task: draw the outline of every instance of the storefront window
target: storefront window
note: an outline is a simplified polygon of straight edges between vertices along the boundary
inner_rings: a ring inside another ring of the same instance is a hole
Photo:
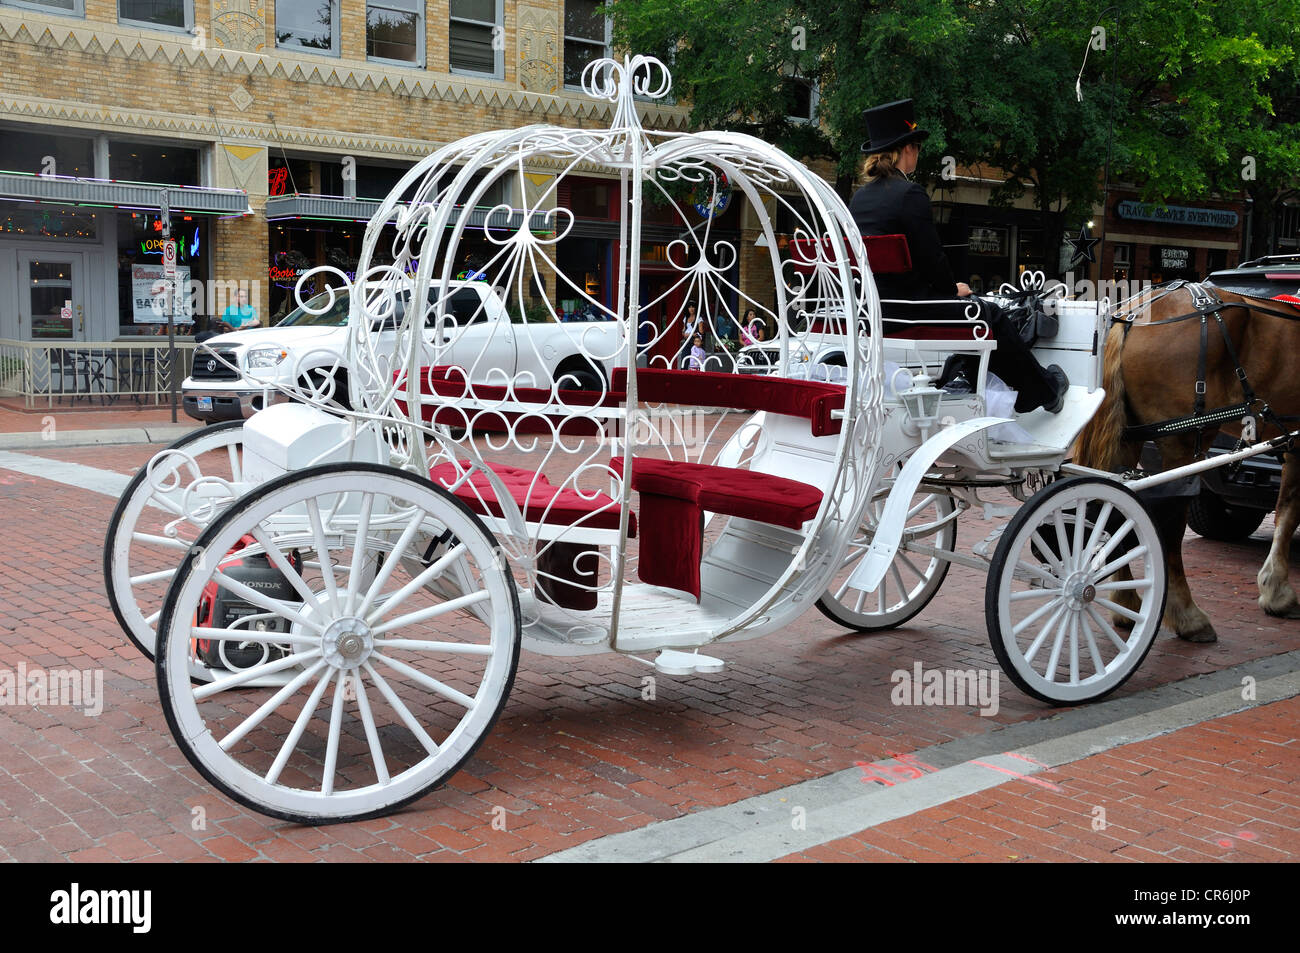
[[[167,315],[161,307],[158,291],[163,278],[162,254],[164,239],[159,215],[142,212],[119,212],[117,217],[118,257],[119,335],[126,336],[166,333]],[[233,299],[233,289],[217,289],[209,279],[207,264],[210,228],[208,217],[172,212],[172,237],[177,243],[177,275],[184,293],[177,295],[176,323],[184,331],[191,323],[197,331],[206,329],[212,313],[220,311],[226,297]]]
[[[87,138],[48,134],[43,132],[20,132],[0,129],[0,170],[4,171],[79,177],[93,177],[93,141]]]
[[[99,213],[93,209],[42,204],[0,202],[0,236],[8,238],[50,238],[95,241],[99,234]]]
[[[109,166],[111,178],[121,181],[199,186],[199,150],[171,144],[161,145],[139,142],[114,140],[109,143]]]

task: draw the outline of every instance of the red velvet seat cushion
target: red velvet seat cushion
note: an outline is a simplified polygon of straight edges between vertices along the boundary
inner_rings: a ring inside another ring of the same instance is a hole
[[[814,437],[838,433],[843,421],[832,418],[831,411],[844,408],[845,392],[844,386],[819,381],[799,380],[771,376],[663,369],[638,369],[636,373],[637,400],[655,403],[671,403],[689,406],[718,407],[767,412],[809,419]],[[627,368],[615,368],[611,385],[614,391],[626,394]]]
[[[618,529],[620,506],[607,493],[599,492],[589,499],[571,489],[560,489],[552,485],[545,476],[529,470],[491,462],[490,467],[502,481],[527,521],[555,525],[572,525],[582,521],[583,528]],[[486,475],[480,470],[474,470],[469,479],[452,493],[481,515],[503,516],[502,508]],[[448,488],[459,478],[455,467],[449,462],[431,468],[430,477],[437,486]],[[629,536],[636,536],[635,514],[629,518]],[[469,467],[469,461],[461,461],[461,467]]]
[[[750,470],[637,456],[633,469],[632,488],[640,493],[651,493],[696,502],[704,510],[797,529],[814,517],[822,501],[823,493],[816,487],[786,478]],[[610,465],[619,473],[623,473],[623,457],[614,457]]]
[[[905,234],[874,236],[862,236],[870,268],[875,274],[894,274],[912,271],[910,251]],[[791,256],[796,271],[806,274],[811,274],[819,257],[817,246],[819,242],[822,246],[821,257],[834,261],[832,244],[829,238],[816,239],[810,238],[801,238],[790,241]],[[850,248],[849,254],[852,260],[852,253]]]

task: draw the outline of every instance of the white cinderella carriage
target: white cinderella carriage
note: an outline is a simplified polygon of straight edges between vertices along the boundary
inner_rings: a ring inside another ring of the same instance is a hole
[[[1062,302],[1062,352],[1074,350],[1072,410],[1051,421],[1023,420],[1029,442],[997,443],[981,397],[989,348],[975,314],[928,322],[929,333],[886,339],[865,246],[843,202],[820,177],[770,145],[733,132],[660,133],[642,129],[634,104],[668,94],[670,78],[656,59],[593,62],[583,75],[588,94],[613,103],[611,127],[592,131],[543,125],[471,136],[437,150],[407,173],[370,222],[351,295],[346,401],[335,375],[242,423],[202,430],[155,457],[123,495],[106,543],[105,580],[124,630],[156,661],[162,707],[177,742],[197,769],[225,794],[268,815],[306,822],[354,820],[390,812],[444,782],[484,740],[505,705],[522,648],[554,656],[623,652],[667,675],[719,671],[723,661],[699,650],[777,630],[814,606],[859,632],[899,625],[930,600],[953,559],[992,564],[993,647],[1018,685],[1051,702],[1085,701],[1115,689],[1142,661],[1158,622],[1165,581],[1152,526],[1131,492],[1100,479],[1055,481],[1037,494],[983,562],[952,553],[956,515],[992,484],[1019,494],[1057,473],[1067,444],[1100,400],[1091,335],[1103,317],[1097,306]],[[560,267],[558,251],[575,221],[559,198],[576,172],[616,172],[622,211],[609,301]],[[642,213],[647,203],[713,202],[725,187],[747,200],[760,223],[757,248],[719,238],[705,217],[667,247],[672,287],[651,298],[641,284]],[[772,330],[761,374],[721,348],[704,371],[682,368],[692,342],[681,336],[683,314],[656,321],[668,298],[701,303],[705,333],[735,339],[751,306]],[[927,383],[948,352],[982,359],[974,392],[954,400]],[[600,321],[510,323],[568,298]],[[502,182],[526,208],[480,208]],[[793,254],[778,249],[776,216],[793,223]],[[1111,607],[1132,615],[1131,629],[1101,618]],[[471,243],[480,259],[462,275]]]

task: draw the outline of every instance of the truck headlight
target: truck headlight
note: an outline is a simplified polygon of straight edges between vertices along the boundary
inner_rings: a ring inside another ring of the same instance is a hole
[[[287,350],[280,347],[264,347],[250,350],[247,357],[247,364],[248,370],[253,372],[271,370],[280,364],[287,356]]]

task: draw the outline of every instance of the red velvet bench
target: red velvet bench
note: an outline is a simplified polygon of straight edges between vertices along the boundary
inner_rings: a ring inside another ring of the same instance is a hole
[[[599,491],[588,496],[574,490],[555,487],[542,473],[503,464],[490,463],[489,467],[500,479],[527,522],[536,524],[538,541],[547,537],[544,526],[618,531],[621,507],[610,495]],[[586,610],[595,608],[598,559],[595,546],[589,543],[552,539],[542,547],[538,559],[538,593],[540,597],[564,608]],[[480,469],[474,469],[468,479],[451,492],[480,515],[504,518],[504,511],[488,478]],[[430,468],[430,480],[448,490],[460,476],[452,463],[444,463]],[[636,514],[629,514],[629,537],[636,537]],[[462,469],[470,466],[470,461],[460,461]],[[580,568],[583,564],[591,566],[590,571]]]
[[[632,489],[640,494],[640,516],[645,529],[640,542],[638,576],[643,582],[700,595],[704,511],[799,529],[817,514],[824,493],[818,487],[772,474],[747,469],[636,456],[632,468]],[[839,432],[843,423],[831,412],[844,408],[845,388],[824,382],[684,370],[641,369],[636,376],[638,401],[761,411],[808,420],[813,436],[828,436]],[[626,369],[616,369],[613,384],[616,389],[626,389]],[[623,474],[624,459],[616,456],[610,465]]]

